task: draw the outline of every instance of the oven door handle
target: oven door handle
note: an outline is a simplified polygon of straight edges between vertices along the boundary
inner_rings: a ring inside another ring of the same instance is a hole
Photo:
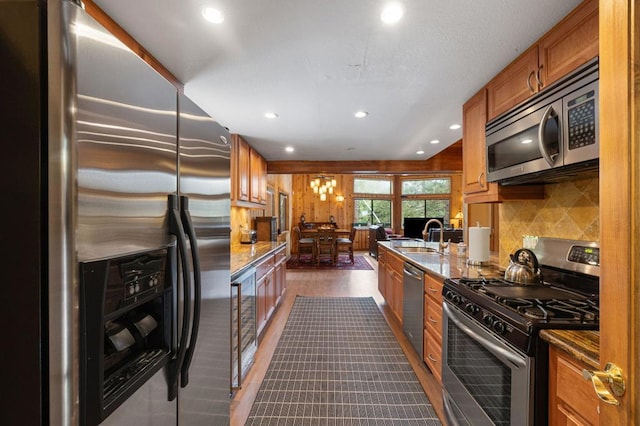
[[[177,356],[170,361],[168,372],[168,382],[169,386],[168,397],[168,401],[173,401],[177,396],[178,378],[184,359],[187,347],[189,326],[191,290],[191,275],[189,265],[187,259],[187,251],[186,234],[182,223],[180,219],[180,214],[178,204],[178,196],[174,194],[169,194],[168,199],[169,233],[177,237],[177,243],[182,271],[182,280],[184,300],[183,307],[183,314],[181,332],[179,343],[177,347]]]
[[[538,147],[541,154],[550,167],[554,167],[555,161],[559,154],[550,155],[546,148],[546,144],[544,139],[545,131],[545,126],[547,121],[551,116],[554,112],[553,105],[549,105],[544,112],[538,127]],[[561,133],[560,128],[558,132],[560,138]]]
[[[501,356],[504,360],[508,360],[518,368],[525,368],[526,366],[525,360],[515,355],[500,345],[496,344],[492,339],[488,339],[475,331],[456,317],[456,313],[449,307],[447,303],[443,303],[443,310],[447,319],[449,319],[466,334],[471,338],[476,341],[496,355]]]
[[[189,344],[186,350],[184,360],[181,367],[181,387],[187,387],[189,380],[189,371],[195,350],[199,327],[201,312],[201,271],[197,238],[189,210],[188,197],[180,196],[181,203],[180,214],[182,224],[190,243],[193,270],[194,292],[193,296],[194,300],[193,315],[191,330],[189,337]],[[185,299],[185,305],[191,302]]]

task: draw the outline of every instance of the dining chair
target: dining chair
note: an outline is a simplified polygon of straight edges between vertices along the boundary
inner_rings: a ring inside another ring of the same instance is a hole
[[[330,262],[333,266],[335,258],[335,234],[333,229],[323,228],[318,228],[316,239],[316,263],[320,264],[321,256],[328,255]]]
[[[315,262],[317,257],[316,250],[316,242],[314,238],[302,238],[300,229],[297,225],[293,229],[293,237],[297,242],[297,252],[296,261],[299,261],[300,255],[303,251],[312,255],[312,262]]]
[[[341,252],[348,253],[351,263],[354,264],[354,244],[356,231],[356,227],[352,227],[349,234],[348,238],[343,238],[345,237],[335,239],[335,247],[334,252],[335,254],[334,263],[338,263],[339,257]]]

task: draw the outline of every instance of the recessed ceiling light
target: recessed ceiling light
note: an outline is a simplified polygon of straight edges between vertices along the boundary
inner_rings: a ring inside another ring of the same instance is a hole
[[[294,148],[290,146],[287,146],[285,149],[286,152],[294,152]]]
[[[224,20],[224,16],[220,10],[210,7],[204,7],[202,10],[202,14],[204,18],[208,21],[213,23],[218,24],[222,23]]]
[[[267,118],[270,119],[274,119],[279,117],[277,113],[271,112],[267,112],[263,115]]]
[[[449,126],[449,129],[454,130],[460,129],[461,127],[461,125],[459,124],[451,124],[453,125]]]
[[[416,154],[420,155],[424,154],[424,150],[420,149],[421,150],[416,151]]]
[[[520,142],[523,144],[528,144],[533,142],[533,140],[531,139],[525,139]]]
[[[380,18],[385,24],[394,24],[398,22],[402,17],[404,12],[403,8],[401,4],[396,2],[392,2],[394,3],[389,3],[385,5],[381,13]]]
[[[436,139],[432,140],[429,142],[432,144],[436,144],[440,143],[440,141]]]
[[[353,115],[357,118],[363,118],[367,116],[368,114],[368,112],[364,111],[358,111]]]

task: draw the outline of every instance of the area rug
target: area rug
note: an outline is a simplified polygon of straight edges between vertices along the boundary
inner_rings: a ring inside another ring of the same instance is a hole
[[[316,265],[310,255],[301,255],[299,260],[295,258],[297,257],[293,254],[286,264],[287,269],[300,270],[373,270],[373,268],[362,255],[354,255],[354,263],[352,265],[348,256],[340,256],[336,264],[331,264],[329,258],[320,258],[320,265]]]
[[[440,422],[396,339],[372,298],[321,298],[297,296],[293,307],[245,425],[440,425]]]

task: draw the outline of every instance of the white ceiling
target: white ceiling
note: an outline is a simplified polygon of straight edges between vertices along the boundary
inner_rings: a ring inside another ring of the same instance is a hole
[[[394,26],[385,25],[378,19],[384,0],[95,0],[96,4],[116,21],[185,84],[185,93],[233,133],[240,133],[268,160],[416,160],[429,158],[461,138],[462,130],[450,130],[449,126],[462,120],[462,104],[503,68],[578,4],[580,0],[400,0],[406,10],[403,19]],[[211,5],[223,11],[226,20],[220,26],[205,22],[201,15],[202,5]],[[357,120],[353,115],[356,110],[369,111],[367,118]],[[263,116],[266,111],[275,111],[280,117],[271,121]],[[285,153],[285,146],[295,147],[295,153]],[[428,143],[434,139],[442,141],[436,145]],[[426,152],[416,156],[418,148]]]

